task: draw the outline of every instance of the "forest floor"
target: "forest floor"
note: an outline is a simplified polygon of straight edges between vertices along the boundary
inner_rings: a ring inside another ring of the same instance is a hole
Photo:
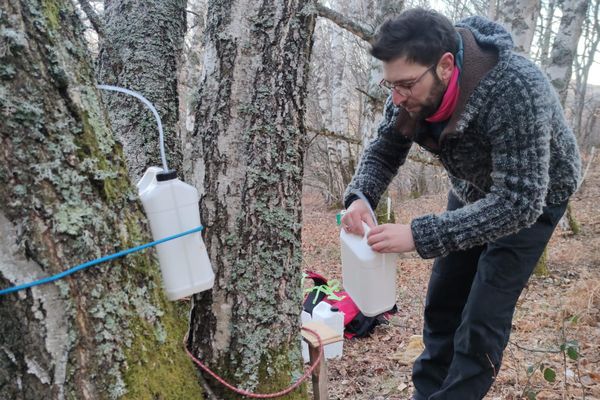
[[[580,190],[573,197],[572,205],[575,215],[581,226],[581,234],[575,235],[569,230],[557,228],[551,240],[548,256],[550,275],[546,277],[533,276],[520,298],[515,314],[510,342],[504,354],[503,365],[486,400],[506,400],[535,398],[539,400],[566,399],[600,400],[600,161],[598,157],[593,163]],[[397,304],[399,311],[387,325],[378,326],[370,337],[345,340],[342,360],[328,360],[330,399],[409,399],[412,392],[411,361],[419,351],[413,336],[422,334],[424,300],[432,262],[420,258],[415,252],[398,259],[397,284]],[[303,235],[304,269],[320,273],[330,279],[341,279],[339,231],[335,221],[336,210],[328,210],[318,196],[306,193],[304,197]],[[415,216],[444,210],[447,194],[425,196],[395,204],[397,222],[408,223]],[[551,370],[557,374],[551,383]],[[546,370],[546,378],[541,370]]]

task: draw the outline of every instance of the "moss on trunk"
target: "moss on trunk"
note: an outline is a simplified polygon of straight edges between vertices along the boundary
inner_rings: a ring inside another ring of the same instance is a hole
[[[0,63],[13,71],[0,80],[0,108],[4,114],[0,130],[3,155],[0,159],[0,176],[5,184],[0,187],[0,226],[2,230],[0,278],[3,287],[55,274],[73,266],[150,240],[145,217],[127,175],[123,154],[108,125],[95,85],[90,56],[83,41],[83,28],[71,2],[66,0],[0,0],[0,34],[4,51],[0,52]],[[157,264],[151,250],[88,269],[56,282],[4,297],[0,303],[0,316],[17,315],[0,325],[1,355],[0,398],[89,399],[148,398],[193,398],[202,395],[193,368],[180,345],[187,323],[185,312],[165,300]],[[151,375],[152,386],[143,378]]]

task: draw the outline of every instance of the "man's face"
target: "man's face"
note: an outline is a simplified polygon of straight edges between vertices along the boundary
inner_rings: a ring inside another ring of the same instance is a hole
[[[410,87],[410,91],[402,90],[400,92],[392,88],[392,100],[395,105],[403,108],[409,113],[412,118],[421,120],[433,115],[438,108],[447,85],[437,76],[437,64],[430,66],[409,62],[404,58],[399,58],[392,61],[383,63],[383,77],[386,82],[393,84],[400,85],[404,87]]]

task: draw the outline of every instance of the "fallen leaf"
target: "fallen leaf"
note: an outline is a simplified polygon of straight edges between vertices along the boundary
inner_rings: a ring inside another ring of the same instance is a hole
[[[422,352],[424,348],[423,340],[421,335],[414,335],[409,338],[409,341],[406,348],[390,356],[390,359],[396,360],[402,365],[412,365],[416,359]]]

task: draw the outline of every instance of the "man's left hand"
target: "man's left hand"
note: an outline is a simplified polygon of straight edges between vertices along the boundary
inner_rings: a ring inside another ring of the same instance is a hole
[[[373,250],[382,253],[405,253],[415,250],[415,246],[410,225],[402,224],[383,224],[372,228],[369,233],[367,242]]]

